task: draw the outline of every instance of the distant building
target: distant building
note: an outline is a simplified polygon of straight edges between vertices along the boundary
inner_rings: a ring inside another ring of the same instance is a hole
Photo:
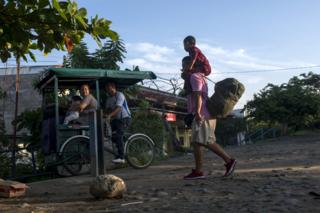
[[[33,88],[33,84],[34,80],[38,78],[40,72],[45,70],[48,66],[28,66],[26,67],[21,67],[19,98],[18,114],[26,110],[31,110],[36,108],[41,105],[41,97],[39,93]],[[0,86],[2,90],[6,92],[7,98],[0,100],[0,114],[3,118],[6,131],[7,134],[12,135],[13,133],[13,129],[12,122],[14,118],[15,104],[15,91],[16,71],[16,67],[10,67],[6,68],[0,68]],[[57,66],[49,66],[51,67],[55,67]]]

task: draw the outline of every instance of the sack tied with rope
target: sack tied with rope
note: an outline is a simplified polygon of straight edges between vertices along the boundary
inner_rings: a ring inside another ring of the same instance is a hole
[[[234,78],[227,78],[221,81],[220,81],[215,84],[215,92],[211,97],[207,99],[206,105],[209,112],[213,118],[223,118],[227,116],[233,109],[236,104],[241,97],[245,90],[245,89],[244,85]]]

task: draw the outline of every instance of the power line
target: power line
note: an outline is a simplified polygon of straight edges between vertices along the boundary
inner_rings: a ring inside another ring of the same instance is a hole
[[[316,65],[314,66],[308,66],[294,67],[284,68],[272,69],[256,70],[250,70],[238,71],[222,72],[218,72],[213,74],[222,74],[239,73],[247,73],[262,72],[266,72],[283,71],[290,70],[301,69],[318,68],[320,68],[320,65]],[[160,75],[167,75],[178,74],[176,73],[161,73],[155,72],[155,74]]]
[[[253,70],[239,71],[223,72],[216,73],[214,74],[219,74],[236,73],[244,73],[261,72],[265,72],[282,71],[288,70],[301,69],[318,68],[320,68],[320,65],[316,65],[314,66],[297,67],[283,68],[273,69],[257,70]]]

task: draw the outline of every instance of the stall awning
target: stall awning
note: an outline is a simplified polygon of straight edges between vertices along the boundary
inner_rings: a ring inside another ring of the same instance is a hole
[[[59,81],[59,87],[68,87],[79,86],[84,83],[89,83],[94,80],[99,80],[100,84],[103,84],[109,81],[112,81],[116,83],[118,87],[124,88],[135,84],[145,79],[156,79],[156,75],[150,71],[128,71],[116,70],[94,69],[86,69],[64,68],[50,68],[45,72],[44,72],[40,79],[40,81],[37,85],[38,88],[43,88],[52,87],[53,85],[52,79],[55,75]]]

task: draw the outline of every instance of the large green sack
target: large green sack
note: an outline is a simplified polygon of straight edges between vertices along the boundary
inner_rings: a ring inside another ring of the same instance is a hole
[[[223,118],[227,116],[233,109],[236,104],[241,97],[245,90],[245,89],[244,85],[237,80],[233,78],[227,78],[215,84],[215,92],[211,97],[207,99],[206,105],[209,112],[213,118]]]

